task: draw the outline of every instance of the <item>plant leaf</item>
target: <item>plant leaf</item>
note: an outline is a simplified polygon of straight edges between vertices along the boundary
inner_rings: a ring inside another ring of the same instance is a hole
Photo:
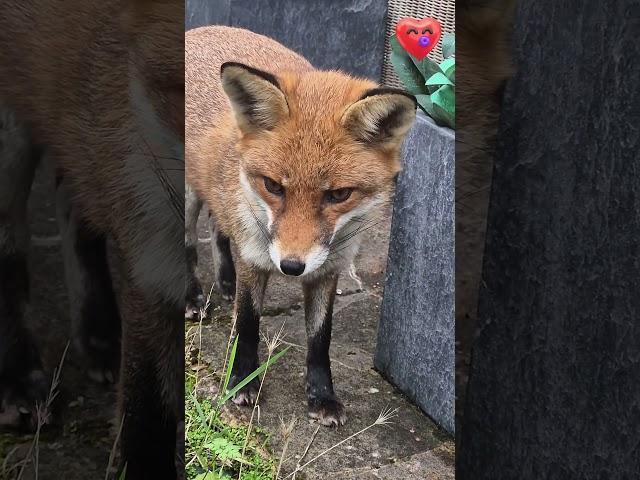
[[[451,33],[445,33],[442,38],[442,52],[445,59],[450,57],[455,54],[455,35]]]
[[[428,78],[434,74],[440,71],[439,65],[434,61],[427,57],[426,57],[420,61],[414,58],[415,57],[410,57],[415,66],[417,67],[421,74],[424,79]]]
[[[262,373],[270,366],[274,363],[288,351],[290,347],[286,347],[281,351],[277,353],[268,359],[268,361],[259,366],[257,369],[236,385],[228,392],[218,401],[218,406],[221,406],[236,394],[240,390],[249,383],[255,378]]]
[[[447,58],[441,62],[439,66],[441,71],[444,72],[448,77],[449,75],[449,70],[454,69],[455,69],[455,59],[451,58]]]
[[[195,478],[195,480],[219,480],[219,476],[213,472],[209,471],[209,472],[198,474]]]
[[[222,392],[226,392],[231,374],[233,365],[234,365],[239,336],[236,335],[229,358],[227,366],[227,370],[225,376]]]
[[[408,52],[400,45],[397,39],[397,36],[394,34],[389,38],[389,42],[392,50],[392,52],[396,53],[400,55],[404,55],[409,56]]]
[[[416,100],[421,109],[428,115],[432,117],[436,114],[433,108],[433,104],[431,100],[430,95],[426,94],[416,95]]]
[[[233,460],[238,460],[242,458],[241,449],[239,446],[222,437],[217,437],[210,442],[203,444],[202,447],[210,450],[218,457],[222,460],[232,459]]]
[[[427,86],[440,85],[453,85],[453,83],[449,80],[445,74],[441,72],[438,72],[433,75],[427,79],[426,84]]]
[[[433,104],[433,109],[436,113],[436,116],[441,119],[444,119],[444,123],[452,128],[455,128],[455,90],[450,85],[444,85],[431,95],[431,100]]]
[[[408,91],[414,95],[427,93],[424,83],[424,79],[420,72],[412,62],[408,55],[402,56],[392,52],[390,59],[396,73],[400,80]]]

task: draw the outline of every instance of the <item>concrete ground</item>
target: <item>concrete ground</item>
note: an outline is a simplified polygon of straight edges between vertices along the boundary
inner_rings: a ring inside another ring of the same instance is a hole
[[[335,479],[454,479],[454,441],[372,369],[386,258],[389,222],[368,231],[357,266],[363,289],[347,275],[341,279],[336,303],[331,356],[336,391],[345,404],[348,417],[347,424],[339,429],[320,428],[306,456],[305,461],[373,422],[384,408],[399,409],[391,425],[374,427],[325,455],[298,474],[297,479],[311,479],[329,476]],[[70,347],[62,369],[60,393],[54,405],[54,422],[44,430],[38,444],[39,480],[58,480],[63,472],[66,480],[104,479],[114,438],[115,387],[97,385],[85,377],[80,359]],[[292,471],[317,428],[316,424],[307,419],[304,386],[305,339],[301,292],[296,284],[277,279],[269,284],[262,330],[273,334],[284,323],[287,343],[293,348],[269,371],[264,387],[259,424],[272,433],[273,454],[279,457],[283,439],[279,433],[280,417],[297,420],[283,469],[285,473]],[[52,372],[59,362],[69,337],[68,305],[64,285],[62,260],[55,216],[52,173],[42,167],[37,174],[30,204],[32,243],[30,255],[32,300],[27,319],[30,328],[37,333],[46,368]],[[220,368],[230,329],[231,305],[214,295],[210,319],[203,327],[203,357],[213,368]],[[13,478],[17,470],[2,474],[29,451],[34,436],[0,432],[0,478]],[[201,227],[200,276],[206,289],[211,285],[211,261],[206,229]],[[251,413],[231,405],[228,414],[241,421]],[[213,382],[203,382],[203,394],[213,396]],[[22,479],[36,478],[31,462]]]
[[[335,430],[321,426],[303,462],[374,422],[383,409],[398,409],[391,425],[376,426],[330,452],[303,470],[296,478],[371,479],[454,479],[454,441],[373,369],[377,325],[382,297],[390,220],[367,232],[360,256],[356,262],[357,272],[362,282],[362,290],[355,280],[344,274],[340,280],[334,314],[331,356],[335,390],[345,405],[348,417],[346,425]],[[302,293],[298,282],[290,282],[282,277],[273,277],[269,283],[261,326],[262,333],[272,336],[284,324],[285,343],[292,347],[268,372],[262,392],[259,425],[272,434],[273,453],[279,458],[284,443],[280,432],[281,418],[288,422],[294,416],[296,424],[283,467],[284,476],[293,471],[319,425],[306,417],[305,362],[306,347]],[[211,301],[212,309],[202,328],[202,360],[219,373],[222,366],[231,327],[232,305],[214,293]],[[211,258],[208,240],[209,234],[201,225],[199,252],[199,276],[206,291],[211,287]],[[234,420],[247,421],[251,410],[230,404],[226,411]],[[201,382],[200,394],[213,397],[219,384],[213,380]],[[266,359],[266,349],[262,341],[260,359]]]

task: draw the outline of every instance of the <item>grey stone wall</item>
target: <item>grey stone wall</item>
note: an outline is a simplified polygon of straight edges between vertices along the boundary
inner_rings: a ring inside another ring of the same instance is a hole
[[[341,69],[350,73],[380,81],[384,56],[386,0],[345,0],[341,1],[327,0],[186,0],[186,29],[212,24],[221,24],[245,28],[271,37],[304,56],[316,67],[326,69]]]
[[[491,197],[477,339],[474,345],[456,478],[477,480],[516,479],[640,479],[639,433],[640,429],[640,133],[640,51],[638,47],[640,2],[631,0],[550,2],[535,0],[520,3],[515,33],[517,73],[507,87]]]
[[[450,433],[454,432],[454,404],[455,398],[454,375],[454,163],[454,131],[436,126],[430,118],[420,114],[404,145],[403,156],[403,169],[399,177],[394,204],[386,279],[375,361],[375,366],[384,376],[412,399],[426,413]]]

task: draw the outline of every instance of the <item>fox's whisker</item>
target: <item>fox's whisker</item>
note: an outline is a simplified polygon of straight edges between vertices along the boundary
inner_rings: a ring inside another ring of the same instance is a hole
[[[184,194],[179,195],[176,191],[174,185],[170,182],[158,161],[159,156],[156,156],[145,137],[141,137],[141,138],[149,153],[146,156],[152,160],[153,171],[161,184],[163,185],[164,189],[168,194],[169,203],[177,217],[184,223]]]

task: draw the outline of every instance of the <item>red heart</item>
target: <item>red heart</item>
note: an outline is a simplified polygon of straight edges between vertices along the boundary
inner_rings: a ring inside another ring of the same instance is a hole
[[[438,21],[431,17],[427,17],[420,20],[412,18],[403,18],[399,20],[396,26],[396,37],[400,45],[410,54],[418,60],[422,60],[437,44],[441,35],[441,27]]]

